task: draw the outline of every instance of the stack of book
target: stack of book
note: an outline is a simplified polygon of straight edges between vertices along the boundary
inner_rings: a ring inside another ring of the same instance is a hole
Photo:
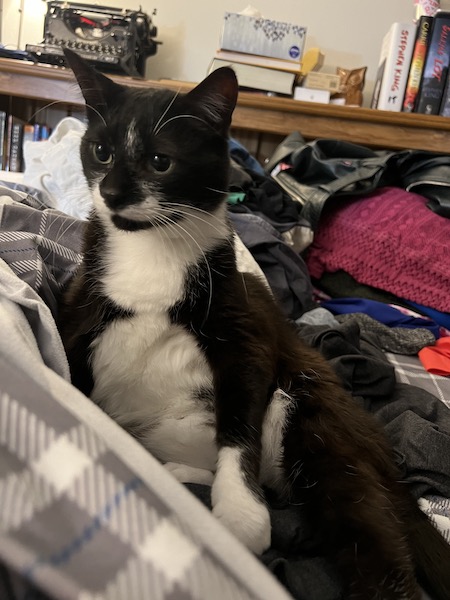
[[[416,24],[394,22],[383,41],[371,108],[395,111],[412,112],[434,115],[450,116],[450,78],[449,74],[450,52],[450,11],[439,11],[433,16],[422,15]]]
[[[291,96],[294,88],[301,74],[301,63],[298,61],[285,61],[281,59],[273,59],[266,57],[225,50],[218,50],[215,54],[209,68],[209,72],[224,66],[231,66],[237,75],[240,89],[255,90],[265,93],[286,95]]]
[[[24,167],[23,160],[23,147],[25,142],[30,141],[38,141],[48,139],[50,131],[47,125],[43,124],[29,124],[11,114],[9,114],[5,111],[0,111],[0,169],[7,171],[18,172],[22,171]]]
[[[293,90],[301,75],[302,63],[302,57],[306,34],[306,28],[286,23],[234,13],[225,13],[223,28],[220,44],[220,48],[215,54],[209,67],[208,73],[223,66],[230,66],[235,70],[240,88],[268,94],[292,96]]]

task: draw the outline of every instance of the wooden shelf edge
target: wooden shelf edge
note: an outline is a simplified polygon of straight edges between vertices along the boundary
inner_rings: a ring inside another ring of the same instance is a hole
[[[342,139],[372,146],[391,148],[413,148],[450,153],[450,118],[414,113],[401,113],[358,107],[309,103],[281,97],[269,97],[256,93],[240,92],[233,120],[233,127],[264,134],[283,136],[295,130],[299,131],[308,139],[316,137]],[[71,70],[63,67],[0,58],[0,94],[40,100],[61,102],[71,105],[83,105],[84,101]],[[185,93],[194,87],[195,83],[168,79],[160,80],[147,80],[115,75],[108,75],[116,82],[138,88],[167,88]]]

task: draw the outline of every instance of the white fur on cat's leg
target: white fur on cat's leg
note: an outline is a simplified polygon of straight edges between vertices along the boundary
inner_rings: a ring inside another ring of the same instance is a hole
[[[208,485],[212,485],[214,476],[212,472],[205,469],[192,467],[184,464],[173,462],[167,462],[162,466],[168,471],[181,483],[192,483]]]
[[[217,470],[212,489],[212,499],[213,513],[221,522],[229,530],[248,548],[257,555],[261,554],[270,546],[271,536],[270,516],[266,505],[253,494],[246,483],[241,467],[241,458],[242,450],[238,448],[224,447],[219,450]]]

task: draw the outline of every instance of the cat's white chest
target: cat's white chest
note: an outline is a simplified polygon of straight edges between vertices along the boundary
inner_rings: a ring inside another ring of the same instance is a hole
[[[126,232],[115,231],[111,233],[105,260],[107,268],[102,280],[106,295],[121,307],[137,311],[153,312],[155,316],[166,311],[183,297],[186,273],[190,263],[186,251],[177,247],[176,243],[164,241],[159,232],[139,232],[130,234]]]
[[[146,448],[162,461],[186,462],[194,466],[213,470],[217,454],[215,439],[214,416],[209,402],[204,398],[212,390],[212,377],[209,366],[194,337],[180,326],[171,324],[166,314],[145,314],[113,321],[96,340],[93,345],[92,366],[95,383],[91,398],[123,426],[132,432]]]
[[[184,299],[188,270],[195,267],[206,251],[224,237],[226,229],[220,230],[203,219],[201,227],[195,225],[195,231],[189,232],[186,223],[183,228],[184,235],[171,235],[171,229],[160,231],[156,229],[130,233],[110,228],[105,256],[105,267],[101,280],[105,294],[118,306],[134,313],[131,317],[119,318],[108,324],[92,345],[92,367],[94,383],[92,398],[112,417],[135,435],[143,445],[162,461],[183,462],[199,468],[214,470],[217,456],[214,418],[211,401],[213,383],[211,370],[194,336],[184,328],[171,322],[168,311],[177,303]]]
[[[204,260],[208,251],[227,239],[229,232],[224,215],[227,207],[221,206],[213,213],[191,219],[168,227],[154,228],[133,232],[121,231],[113,226],[102,199],[96,199],[97,209],[108,231],[104,261],[106,267],[101,278],[106,295],[121,307],[137,311],[151,311],[157,314],[167,310],[184,297],[187,270],[197,267],[199,261]]]

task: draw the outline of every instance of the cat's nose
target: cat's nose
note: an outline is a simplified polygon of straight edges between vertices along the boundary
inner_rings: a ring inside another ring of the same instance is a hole
[[[100,183],[99,191],[107,207],[113,210],[117,210],[126,206],[133,202],[130,200],[131,193],[130,186],[124,185],[124,181],[128,181],[127,173],[123,169],[112,168]]]
[[[128,204],[127,198],[125,193],[121,190],[111,186],[100,186],[100,191],[101,195],[105,202],[106,206],[112,210],[116,210],[122,208]]]

